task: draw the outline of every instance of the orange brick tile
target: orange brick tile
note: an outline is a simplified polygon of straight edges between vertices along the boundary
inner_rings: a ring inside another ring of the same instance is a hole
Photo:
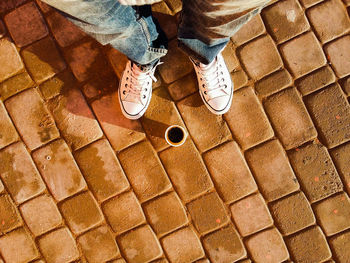
[[[350,143],[348,143],[340,146],[336,148],[331,150],[330,153],[331,155],[338,172],[342,179],[344,183],[344,187],[350,195],[350,147]]]
[[[51,11],[52,10],[54,9],[47,4],[39,0],[36,0],[37,5],[39,6],[42,12],[46,14],[47,13]]]
[[[9,195],[1,195],[0,198],[0,212],[1,210],[0,219],[0,235],[4,233],[8,232],[16,228],[22,224],[21,216],[20,215],[15,205],[11,199]]]
[[[255,83],[255,89],[258,94],[258,96],[265,97],[277,92],[291,85],[292,85],[292,78],[288,72],[287,70],[283,69],[278,71],[277,71]]]
[[[198,90],[198,86],[197,79],[194,72],[178,80],[167,86],[169,93],[173,100],[177,101],[182,99],[187,96],[194,93]]]
[[[67,93],[69,90],[74,89],[77,84],[75,79],[71,72],[67,70],[64,71],[59,73],[52,78],[40,84],[39,88],[44,98],[44,99],[48,100],[58,95]]]
[[[117,76],[112,72],[107,71],[109,72],[105,72],[98,76],[94,76],[94,78],[88,81],[82,88],[82,90],[87,99],[90,100],[100,96],[100,95],[105,94],[111,93],[111,91],[114,91],[118,89],[118,85],[119,85],[117,78]]]
[[[330,239],[329,243],[331,247],[333,252],[333,256],[338,262],[342,262],[346,263],[350,257],[350,232],[346,232],[336,236],[334,238]]]
[[[239,64],[239,63],[236,57],[234,48],[232,42],[228,42],[228,43],[222,52],[223,58],[224,56],[225,63],[229,72],[232,72]]]
[[[350,76],[348,77],[346,77],[340,81],[342,87],[344,91],[347,95],[348,96],[350,96]]]
[[[0,82],[1,82],[10,77],[14,75],[23,69],[24,65],[23,64],[16,48],[14,44],[8,39],[4,38],[5,39],[0,39],[0,61],[1,65],[6,65],[6,67],[2,66],[0,69]],[[2,91],[1,94],[2,96]]]
[[[0,84],[0,95],[3,100],[4,100],[21,91],[33,86],[34,84],[33,80],[31,78],[27,72],[23,72],[8,79]]]
[[[233,35],[231,39],[235,45],[240,45],[258,36],[259,36],[265,32],[265,27],[261,18],[260,15],[255,15],[249,22],[242,26],[242,28]]]
[[[325,47],[325,50],[333,68],[334,68],[335,71],[337,76],[341,78],[349,74],[350,72],[350,36],[348,35],[338,39],[333,42],[332,42]]]
[[[300,0],[300,1],[303,5],[305,7],[309,7],[315,5],[315,4],[320,2],[324,0]]]
[[[4,24],[2,20],[0,20],[0,37],[1,39],[4,35],[5,36],[7,30],[6,29]]]
[[[231,73],[231,78],[234,86],[234,90],[236,90],[240,88],[245,86],[248,82],[248,77],[244,71],[242,70],[236,70]]]
[[[0,100],[0,124],[1,128],[0,143],[0,149],[18,140],[19,138],[15,129],[10,119],[2,102]]]

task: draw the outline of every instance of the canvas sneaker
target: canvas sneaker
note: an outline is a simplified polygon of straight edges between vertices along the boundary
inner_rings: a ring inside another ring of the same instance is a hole
[[[153,66],[145,65],[147,66],[138,65],[132,61],[128,61],[125,69],[121,77],[120,82],[118,93],[118,96],[122,112],[125,117],[129,119],[137,119],[141,117],[145,112],[150,102],[152,94],[152,81],[157,81],[154,75],[157,66],[163,63],[159,61]]]
[[[194,66],[196,73],[198,81],[199,87],[199,92],[202,99],[204,103],[211,112],[215,114],[220,115],[226,113],[230,108],[232,102],[233,90],[233,84],[231,80],[230,74],[224,61],[223,57],[221,53],[219,53],[212,63],[207,65],[197,62],[191,58],[190,58]]]

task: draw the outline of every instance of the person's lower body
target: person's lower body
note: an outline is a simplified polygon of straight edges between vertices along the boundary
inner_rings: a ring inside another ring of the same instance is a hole
[[[127,56],[131,60],[120,81],[119,97],[124,115],[131,119],[136,119],[142,116],[148,106],[152,91],[150,87],[142,88],[153,79],[154,68],[158,62],[167,52],[167,38],[156,20],[152,17],[151,6],[123,6],[116,0],[43,0],[47,3],[64,12],[71,21],[103,45],[109,44]],[[226,112],[232,95],[233,86],[232,83],[229,91],[222,89],[221,93],[217,92],[231,81],[226,67],[218,57],[233,35],[256,14],[260,12],[261,8],[270,0],[222,0],[218,1],[206,0],[183,0],[183,8],[179,25],[178,34],[179,47],[190,56],[196,70],[202,98],[209,110],[217,114],[222,114]],[[213,102],[215,98],[227,96],[227,100],[217,99],[222,103]],[[216,94],[214,98],[207,93]],[[219,70],[219,65],[225,67]],[[206,68],[209,63],[212,67]],[[220,75],[225,70],[225,74]],[[209,72],[207,77],[205,72]],[[219,83],[224,78],[224,82]],[[213,111],[213,107],[218,109]],[[217,81],[212,79],[216,77]]]

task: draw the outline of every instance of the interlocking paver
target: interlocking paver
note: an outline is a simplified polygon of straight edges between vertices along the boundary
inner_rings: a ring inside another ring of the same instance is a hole
[[[262,12],[262,16],[265,22],[266,27],[272,35],[275,40],[279,43],[283,42],[296,36],[309,29],[309,25],[307,20],[305,17],[304,12],[297,0],[284,0],[278,1],[273,5],[268,7]]]
[[[2,102],[0,100],[0,124],[1,128],[0,133],[0,149],[18,140],[18,136],[16,131],[10,119]]]
[[[88,81],[82,88],[82,90],[87,99],[90,100],[94,99],[102,94],[107,94],[111,92],[112,91],[117,90],[117,88],[119,84],[117,80],[117,76],[112,72],[107,71],[98,76],[94,76],[94,78]]]
[[[7,0],[9,1],[4,1],[0,2],[0,13],[3,13],[20,5],[24,3],[27,0],[16,0],[18,1],[11,0]]]
[[[130,120],[124,117],[121,111],[119,103],[116,92],[108,95],[104,96],[97,100],[92,103],[93,110],[96,115],[105,134],[109,140],[114,150],[119,151],[145,138],[145,134],[144,133],[141,125],[138,120]]]
[[[5,16],[5,22],[9,30],[9,31],[17,46],[22,47],[27,45],[31,43],[48,35],[48,30],[46,26],[43,18],[33,1],[16,9],[10,13]]]
[[[208,150],[230,139],[231,135],[227,125],[221,116],[215,115],[210,112],[203,103],[202,99],[198,93],[196,93],[180,101],[177,106],[191,135],[193,140],[201,152]],[[204,129],[207,132],[203,132]]]
[[[225,114],[225,118],[232,132],[234,137],[242,147],[244,149],[250,148],[263,142],[273,137],[274,133],[261,105],[257,97],[254,92],[253,88],[247,87],[248,88],[243,88],[235,92],[235,103],[233,103],[229,112]]]
[[[213,186],[206,168],[202,160],[200,155],[191,140],[188,139],[181,147],[172,147],[160,153],[159,155],[168,175],[181,198],[186,202],[210,190]],[[182,161],[186,159],[186,163]]]
[[[53,11],[53,8],[47,4],[43,2],[40,0],[36,0],[37,5],[39,6],[43,13],[45,13],[45,14],[51,11],[52,9]]]
[[[350,192],[350,143],[348,143],[340,146],[330,151],[330,153],[334,162],[334,163],[337,168],[338,172],[342,179],[345,185],[345,187],[348,191],[349,194]]]
[[[287,70],[283,69],[278,71],[277,71],[266,77],[255,83],[255,90],[257,91],[258,95],[263,97],[268,96],[281,90],[291,85],[292,83],[292,79],[290,75]]]
[[[86,184],[72,156],[67,145],[61,140],[57,140],[34,152],[33,154],[33,158],[36,163],[39,170],[51,193],[58,202],[86,188]]]
[[[0,37],[1,39],[4,35],[5,37],[6,31],[6,29],[4,24],[2,20],[0,20]]]
[[[265,27],[261,18],[260,15],[257,15],[251,19],[247,24],[243,25],[241,29],[231,38],[234,44],[236,45],[240,45],[264,33],[265,33]]]
[[[266,263],[271,262],[281,262],[288,259],[289,255],[288,251],[281,235],[275,227],[271,229],[265,230],[257,234],[250,237],[245,243],[247,247],[251,254],[252,259],[257,262],[262,262]]]
[[[16,228],[22,224],[21,217],[16,207],[16,206],[11,199],[9,195],[1,195],[0,198],[0,212],[1,210],[0,219],[0,234],[8,232]]]
[[[266,205],[265,201],[260,194],[253,194],[235,203],[230,207],[233,219],[239,231],[242,236],[246,236],[257,232],[268,227],[272,226],[273,222],[272,218]]]
[[[117,196],[109,200],[103,204],[103,211],[106,217],[114,232],[121,233],[129,230],[143,224],[146,220],[139,202],[133,192],[129,192]]]
[[[342,87],[344,91],[347,95],[348,96],[350,96],[350,76],[348,77],[347,77],[341,80],[340,82]]]
[[[119,250],[115,240],[109,230],[106,226],[102,226],[86,233],[78,237],[78,241],[88,262],[95,263],[105,262],[109,260],[118,256],[119,254]]]
[[[275,200],[299,189],[299,185],[295,177],[286,155],[280,143],[276,140],[272,140],[246,152],[246,158],[252,170],[254,176],[260,188],[260,190],[264,197],[269,201]]]
[[[335,82],[335,76],[332,70],[329,66],[326,66],[313,72],[310,74],[296,81],[296,86],[303,96],[307,95],[324,87],[334,82]]]
[[[343,4],[341,0],[332,0],[328,1],[325,1],[318,5],[309,9],[307,13],[310,22],[314,28],[316,33],[318,37],[322,42],[326,42],[335,38],[349,31],[350,29],[350,22],[349,17],[346,12],[346,9]]]
[[[331,258],[331,252],[328,246],[326,239],[321,230],[318,226],[313,226],[315,227],[310,228],[305,231],[299,233],[286,238],[286,243],[291,254],[296,262],[322,262],[326,260]]]
[[[328,153],[326,148],[318,144],[311,144],[300,148],[296,151],[292,151],[288,154],[292,165],[301,185],[304,190],[306,195],[311,202],[315,202],[342,190],[342,183]]]
[[[171,100],[169,95],[165,89],[160,88],[154,91],[152,95],[152,99],[147,110],[144,115],[141,121],[144,129],[148,137],[156,151],[161,151],[169,146],[165,139],[165,132],[167,128],[171,125],[179,125],[183,127],[185,126],[177,109],[175,105]]]
[[[193,71],[193,73],[186,76],[174,82],[167,87],[169,93],[173,100],[177,101],[182,99],[187,96],[196,92],[198,89],[197,85],[198,85],[195,77],[195,73]]]
[[[315,218],[311,207],[303,192],[298,192],[276,201],[270,204],[270,210],[272,214],[279,229],[283,235],[289,235],[299,231],[311,225],[315,224]]]
[[[103,134],[96,119],[80,91],[77,89],[72,88],[72,89],[67,90],[60,96],[50,101],[49,108],[53,114],[58,128],[68,144],[70,146],[75,150],[85,146],[103,136]]]
[[[236,90],[240,88],[245,86],[248,82],[248,77],[244,71],[245,70],[240,69],[231,73],[231,78],[234,85],[234,90]]]
[[[60,205],[60,209],[64,218],[65,218],[68,225],[73,233],[78,234],[85,232],[88,230],[101,223],[103,219],[102,213],[96,201],[90,192],[86,192],[76,195],[72,198],[62,202]]]
[[[164,235],[173,231],[179,228],[188,222],[188,220],[185,209],[180,200],[174,192],[170,193],[159,197],[159,198],[152,200],[144,205],[144,210],[152,227],[157,235]]]
[[[234,262],[246,256],[246,252],[241,240],[237,232],[232,225],[228,226],[208,235],[203,238],[203,243],[204,247],[208,254],[211,262],[216,263],[225,263]]]
[[[154,233],[148,225],[143,226],[128,232],[119,238],[119,243],[121,249],[124,253],[126,260],[131,263],[146,263],[151,261],[161,256],[162,254],[162,250],[160,245]]]
[[[225,202],[231,203],[243,197],[248,195],[257,190],[257,187],[250,171],[238,146],[236,142],[229,142],[205,153],[203,157],[213,180],[216,188],[218,192]]]
[[[128,188],[129,184],[117,158],[107,140],[103,139],[89,145],[74,155],[80,168],[89,187],[99,201],[103,201],[113,196],[122,192]]]
[[[336,40],[325,47],[325,50],[328,55],[327,57],[328,57],[334,69],[337,76],[341,78],[349,74],[350,72],[350,36],[348,35],[343,37]]]
[[[14,75],[23,69],[24,66],[22,62],[18,52],[15,46],[9,39],[5,38],[4,39],[0,39],[0,61],[1,65],[6,65],[5,67],[3,66],[0,69],[0,82]],[[2,91],[1,94],[2,96]]]
[[[4,184],[7,188],[12,197],[16,203],[22,203],[27,200],[39,194],[45,190],[45,186],[31,158],[24,145],[20,142],[11,145],[0,152],[0,176]]]
[[[324,0],[300,0],[300,1],[304,6],[305,7],[307,8],[311,6],[315,5],[315,4],[320,2]]]
[[[333,238],[329,241],[331,247],[333,251],[333,257],[339,261],[337,262],[345,263],[349,260],[350,256],[350,232],[346,232],[339,235]]]
[[[303,144],[308,141],[311,140],[317,136],[317,132],[305,107],[302,100],[298,94],[295,88],[289,88],[269,97],[264,103],[264,106],[268,115],[277,134],[283,145],[287,149],[291,149]]]
[[[222,202],[216,192],[214,192],[207,195],[200,197],[186,205],[192,218],[194,224],[198,231],[203,234],[210,232],[226,224],[229,220],[227,212]]]
[[[29,233],[23,228],[19,228],[6,235],[0,237],[0,251],[4,259],[8,263],[28,262],[36,258],[39,254],[36,248],[33,240]]]
[[[186,227],[171,234],[162,239],[162,243],[164,250],[171,262],[177,263],[188,262],[192,262],[205,256],[201,243],[199,239],[191,228]]]
[[[229,72],[231,72],[237,67],[239,62],[238,61],[236,57],[234,48],[232,42],[228,42],[228,43],[222,52],[223,58],[224,56],[225,63]]]
[[[284,58],[288,66],[292,73],[295,77],[299,77],[308,73],[322,66],[326,63],[326,59],[321,47],[316,38],[314,34],[309,32],[291,40],[287,42],[281,46],[281,51]]]
[[[24,220],[32,233],[36,236],[38,236],[53,229],[62,223],[62,218],[57,207],[55,203],[51,197],[47,195],[42,195],[27,202],[21,206],[20,205],[20,210]]]
[[[4,100],[21,91],[33,86],[34,82],[33,81],[27,72],[23,72],[16,75],[12,77],[1,83],[0,84],[0,95],[3,100]]]
[[[331,236],[349,228],[350,228],[350,223],[348,219],[350,218],[350,199],[346,193],[343,193],[336,195],[326,199],[314,205],[314,210],[316,215],[319,219],[319,223],[322,228],[327,236]]]
[[[119,159],[124,170],[139,200],[142,202],[146,201],[166,191],[171,188],[171,184],[161,163],[155,151],[149,142],[143,141],[124,150],[118,154]]]
[[[1,181],[0,179],[0,192],[1,194],[4,190],[4,186]]]
[[[45,259],[49,263],[66,262],[70,262],[79,258],[79,252],[74,239],[70,231],[66,228],[61,228],[45,235],[38,240],[38,244],[41,252]]]
[[[345,142],[350,140],[350,134],[349,130],[350,124],[350,106],[339,85],[336,84],[308,96],[305,102],[310,114],[313,118],[315,125],[318,129],[318,133],[320,134],[322,141],[324,141],[327,147],[332,148]]]
[[[70,89],[73,89],[77,86],[76,81],[74,77],[70,71],[66,70],[64,71],[59,73],[52,78],[40,84],[39,88],[44,98],[44,99],[48,100],[58,95],[67,93]]]

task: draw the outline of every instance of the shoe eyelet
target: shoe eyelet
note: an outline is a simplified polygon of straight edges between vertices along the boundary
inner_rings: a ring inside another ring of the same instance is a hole
[[[199,79],[202,81],[202,78]]]
[[[147,85],[151,84],[149,83],[151,82],[147,82]]]
[[[127,80],[130,78],[126,77],[126,81]]]
[[[125,91],[122,92],[124,96],[126,93]]]
[[[224,88],[226,89],[228,87],[225,83]]]
[[[145,89],[146,93],[148,90],[146,87]]]
[[[207,95],[207,93],[208,92],[204,91],[204,94]]]
[[[125,87],[128,87],[128,84],[125,84]]]
[[[205,84],[202,84],[203,89],[205,86]]]
[[[145,97],[147,96],[143,95],[143,99],[147,98]]]

